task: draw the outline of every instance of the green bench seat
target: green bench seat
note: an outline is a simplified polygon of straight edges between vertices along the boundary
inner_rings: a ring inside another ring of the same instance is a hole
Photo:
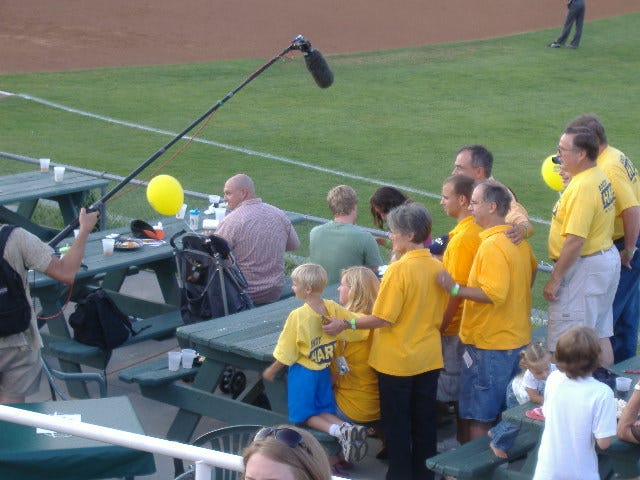
[[[64,338],[43,333],[44,348],[46,353],[59,359],[104,370],[108,364],[111,356],[111,351],[105,351],[98,347],[83,344],[71,338]],[[133,324],[135,330],[141,332],[134,336],[130,337],[122,346],[130,345],[148,340],[161,340],[174,336],[176,328],[184,324],[179,310],[175,310],[143,319]]]
[[[523,426],[510,452],[509,460],[496,457],[489,445],[490,439],[486,436],[471,441],[454,449],[439,454],[426,460],[427,468],[444,476],[452,476],[459,480],[467,479],[472,480],[491,480],[496,469],[503,464],[522,457],[533,451],[538,443],[540,435],[535,429]]]

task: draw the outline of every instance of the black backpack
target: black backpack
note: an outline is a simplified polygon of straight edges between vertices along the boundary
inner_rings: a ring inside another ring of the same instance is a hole
[[[74,332],[74,339],[79,342],[88,345],[99,347],[104,350],[111,350],[125,343],[130,335],[134,336],[139,332],[134,329],[128,316],[122,312],[104,290],[100,288],[89,294],[83,299],[78,301],[74,311],[69,317],[69,323]]]
[[[31,321],[31,304],[27,298],[24,284],[20,276],[4,258],[5,247],[9,236],[16,227],[12,225],[6,225],[1,227],[0,232],[0,337],[4,337],[22,332],[28,329]]]
[[[235,259],[226,241],[222,237],[214,235],[201,235],[180,231],[169,240],[176,257],[178,275],[181,289],[181,312],[184,323],[188,324],[228,315],[237,312],[253,308],[253,301],[246,291],[247,285],[246,279],[236,264]],[[181,247],[176,246],[175,240],[181,235]]]

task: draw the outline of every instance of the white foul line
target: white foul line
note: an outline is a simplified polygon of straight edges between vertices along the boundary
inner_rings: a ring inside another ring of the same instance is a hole
[[[183,138],[224,149],[272,160],[334,175],[341,177],[381,186],[391,186],[405,191],[440,200],[441,195],[401,185],[394,184],[346,172],[322,167],[308,163],[280,156],[222,143],[189,136],[185,135]],[[80,110],[23,93],[16,94],[0,91],[0,95],[15,96],[53,108],[118,125],[168,136],[175,137],[178,133],[146,126]],[[537,218],[529,217],[532,222],[549,225],[549,221]]]

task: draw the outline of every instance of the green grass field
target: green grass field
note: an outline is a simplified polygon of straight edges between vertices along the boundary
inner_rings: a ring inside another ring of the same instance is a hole
[[[443,215],[437,199],[443,179],[450,174],[455,150],[466,143],[483,143],[495,154],[494,175],[513,189],[532,217],[547,220],[557,195],[544,184],[539,173],[542,160],[555,151],[563,125],[578,113],[596,112],[606,126],[610,141],[638,162],[640,151],[637,116],[640,109],[640,54],[637,43],[640,13],[587,23],[580,50],[546,48],[545,43],[557,33],[555,29],[482,41],[326,57],[335,75],[335,85],[323,91],[315,86],[300,57],[276,63],[218,110],[199,138],[231,147],[195,142],[162,171],[177,177],[186,189],[219,194],[225,179],[241,170],[254,178],[262,198],[285,209],[328,217],[324,196],[331,187],[344,182],[355,187],[361,198],[360,224],[371,225],[366,201],[379,182],[392,184],[408,191],[414,199],[424,202],[434,215],[434,234],[446,233],[454,223]],[[228,93],[263,63],[266,59],[33,74],[0,75],[0,90],[30,95],[71,108],[123,122],[178,133]],[[171,134],[156,133],[46,105],[20,96],[0,97],[0,150],[36,157],[51,157],[53,161],[126,175],[172,138]],[[547,226],[538,223],[532,243],[539,259],[546,259]],[[176,152],[180,143],[157,161],[163,162]],[[287,44],[273,46],[274,55]]]

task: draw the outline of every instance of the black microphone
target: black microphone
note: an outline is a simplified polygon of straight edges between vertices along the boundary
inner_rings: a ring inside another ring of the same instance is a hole
[[[314,80],[320,88],[327,88],[333,84],[334,76],[326,61],[320,52],[312,47],[309,41],[299,34],[294,40],[292,44],[292,47],[303,52],[306,65]]]

